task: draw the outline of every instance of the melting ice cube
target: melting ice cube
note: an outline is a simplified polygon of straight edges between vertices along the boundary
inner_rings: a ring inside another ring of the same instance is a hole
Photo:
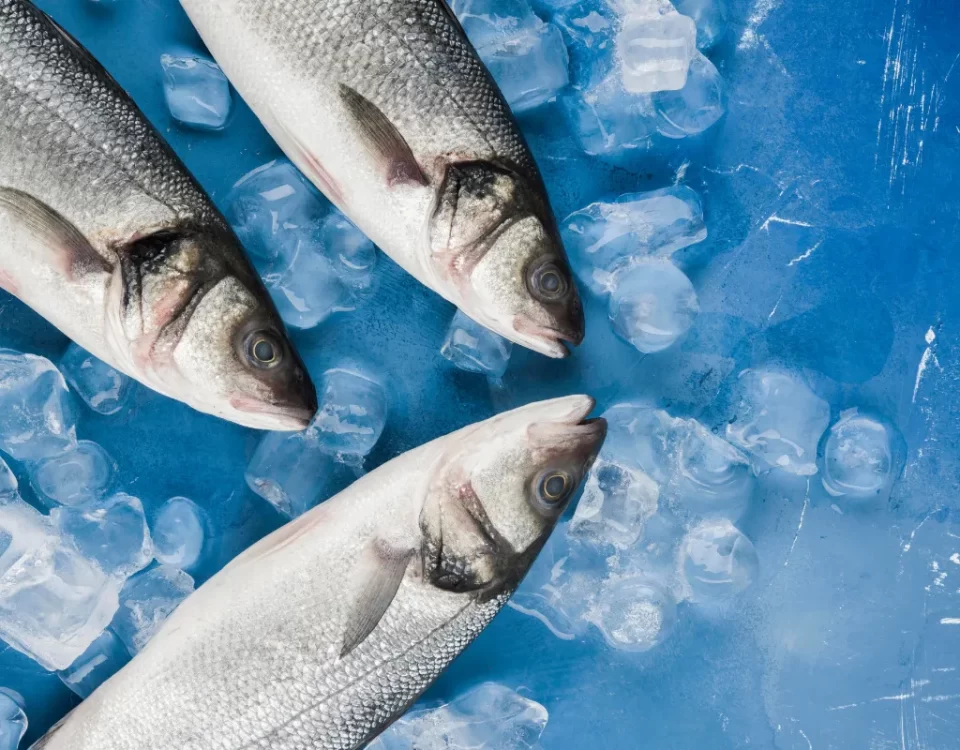
[[[624,90],[618,75],[614,73],[596,85],[581,92],[575,92],[563,97],[563,105],[568,122],[584,152],[595,156],[618,157],[644,151],[651,146],[653,136],[657,134],[656,115],[650,94],[630,94]]]
[[[93,411],[106,415],[111,415],[121,411],[132,393],[134,381],[109,366],[76,344],[70,344],[60,361],[60,370],[71,387]]]
[[[387,417],[387,396],[384,387],[375,379],[353,369],[338,368],[327,371],[324,375],[319,410],[308,431],[324,451],[354,463],[368,454],[376,444],[384,429]]]
[[[206,539],[208,524],[205,512],[191,500],[184,497],[174,497],[167,501],[158,513],[152,527],[152,534],[155,558],[161,563],[187,570],[197,565],[202,555]]]
[[[71,398],[64,378],[47,358],[0,348],[0,448],[19,461],[34,461],[69,450],[76,445],[76,422]]]
[[[0,504],[5,497],[18,495],[19,484],[17,478],[2,457],[0,455]]]
[[[646,520],[658,511],[659,487],[651,478],[638,469],[605,460],[602,454],[591,469],[585,484],[584,490],[569,528],[570,536],[595,545],[610,545],[622,549],[632,546],[641,537]]]
[[[126,648],[113,631],[107,628],[72,665],[58,673],[59,678],[69,689],[82,698],[87,698],[102,684],[116,673],[130,661],[130,655]]]
[[[640,576],[612,577],[602,583],[599,593],[588,619],[599,629],[607,643],[612,647],[620,650],[640,652],[648,651],[661,644],[668,638],[676,623],[676,603],[671,593],[655,582]]]
[[[98,501],[75,507],[66,506],[55,508],[51,513],[51,519],[58,528],[65,543],[89,560],[96,562],[105,573],[122,581],[143,568],[151,561],[153,554],[152,543],[141,500],[124,493],[119,493],[103,501]]]
[[[697,47],[702,50],[709,50],[718,44],[726,34],[728,27],[726,0],[673,0],[673,4],[680,13],[693,19],[697,27]]]
[[[437,707],[414,710],[394,724],[368,747],[372,750],[472,750],[479,748],[486,750],[521,750],[538,748],[540,739],[548,720],[548,712],[542,705],[502,685],[488,681],[471,690],[450,703]]]
[[[656,112],[657,130],[667,138],[678,139],[701,134],[715,124],[726,112],[725,87],[719,72],[712,62],[702,54],[697,53],[690,64],[688,77],[685,85],[680,90],[659,92],[653,96],[653,106]]]
[[[744,514],[754,493],[756,481],[747,457],[728,442],[715,435],[698,422],[692,420],[676,420],[679,434],[675,443],[676,461],[668,492],[686,512],[695,517],[706,518],[725,518],[735,522]]]
[[[164,75],[164,96],[171,115],[179,122],[193,128],[203,130],[220,130],[225,126],[229,118],[232,102],[232,98],[228,81],[220,68],[213,60],[197,55],[179,55],[163,54],[160,60]]]
[[[186,572],[168,566],[162,565],[139,574],[128,580],[120,595],[120,608],[111,626],[131,654],[135,655],[146,646],[167,619],[194,590],[194,581]]]
[[[0,750],[17,750],[19,744],[28,729],[28,720],[23,708],[23,701],[21,696],[11,690],[0,687]]]
[[[616,47],[616,38],[620,23],[618,14],[607,0],[548,0],[555,12],[551,21],[561,29],[566,40],[570,59],[571,82],[574,87],[581,90],[589,89],[600,83],[613,73],[617,64]]]
[[[351,222],[338,211],[333,211],[324,222],[321,231],[321,244],[325,254],[333,263],[334,271],[344,285],[355,292],[367,291],[373,283],[373,273],[377,264],[377,253],[374,244]]]
[[[441,350],[442,355],[460,369],[470,372],[482,373],[495,378],[502,377],[506,371],[512,351],[512,343],[469,318],[466,314],[458,310],[451,323]]]
[[[757,576],[759,564],[756,550],[748,538],[727,520],[704,521],[689,532],[682,542],[680,558],[680,567],[692,600],[701,603],[722,601],[743,591],[753,583]]]
[[[346,297],[335,268],[329,259],[321,253],[319,245],[301,238],[288,254],[279,258],[276,264],[262,277],[285,323],[294,328],[304,330],[314,328],[338,311],[352,309]]]
[[[667,259],[648,258],[639,260],[619,272],[613,282],[613,290],[610,298],[609,313],[615,332],[643,353],[656,353],[669,348],[688,332],[699,311],[699,302],[692,284],[685,274]]]
[[[50,504],[79,505],[100,500],[107,491],[112,481],[116,466],[113,460],[99,444],[89,441],[79,441],[74,450],[44,459],[31,467],[31,482],[38,495]]]
[[[247,467],[245,476],[248,486],[256,493],[268,501],[281,513],[290,518],[298,517],[330,495],[330,480],[337,463],[317,442],[309,433],[271,432],[263,437]]]
[[[825,488],[831,495],[862,499],[876,497],[889,487],[892,481],[895,464],[891,431],[887,425],[872,417],[852,409],[843,413],[838,421],[831,427],[823,449],[822,468],[822,481]]]
[[[696,51],[696,24],[691,18],[679,14],[668,0],[624,0],[627,11],[623,18],[617,41],[623,85],[628,92],[637,94],[680,89],[685,85],[691,60]]]

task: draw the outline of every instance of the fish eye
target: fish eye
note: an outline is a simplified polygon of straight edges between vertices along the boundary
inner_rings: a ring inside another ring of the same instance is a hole
[[[555,301],[561,299],[567,294],[569,287],[565,272],[556,263],[551,261],[537,267],[533,272],[531,285],[534,295],[543,301]]]
[[[571,477],[563,471],[551,471],[544,474],[540,479],[538,486],[538,496],[541,502],[549,507],[553,507],[567,499],[573,487],[573,482]]]
[[[245,349],[248,360],[256,367],[264,369],[270,369],[279,365],[282,359],[282,347],[276,335],[268,331],[255,331],[247,337]]]

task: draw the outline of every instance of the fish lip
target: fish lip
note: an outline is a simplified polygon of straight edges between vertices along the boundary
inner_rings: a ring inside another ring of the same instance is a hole
[[[584,338],[584,332],[581,328],[573,332],[536,324],[518,316],[514,321],[513,327],[518,336],[519,343],[537,352],[556,359],[568,358],[572,354],[568,345],[579,346]]]
[[[255,403],[239,397],[235,397],[230,400],[231,407],[242,415],[250,415],[250,419],[245,420],[247,426],[257,429],[273,431],[284,431],[297,432],[305,430],[311,423],[318,407],[302,406],[290,406]]]

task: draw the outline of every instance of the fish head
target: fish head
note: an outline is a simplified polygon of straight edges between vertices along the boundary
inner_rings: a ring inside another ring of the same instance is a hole
[[[265,291],[254,277],[228,271],[215,281],[192,310],[172,348],[172,362],[176,370],[177,392],[171,394],[200,410],[258,430],[296,431],[306,429],[317,410],[316,390],[304,364],[288,337],[281,319]]]
[[[595,402],[587,396],[573,396],[526,406],[487,421],[465,435],[468,446],[456,458],[444,463],[441,481],[434,484],[420,520],[424,539],[425,574],[434,585],[455,591],[476,591],[489,597],[514,588],[526,573],[557,522],[584,481],[606,436],[606,422],[602,419],[586,419]]]
[[[577,345],[583,340],[585,327],[582,303],[558,233],[545,199],[520,176],[485,163],[449,168],[433,219],[431,240],[434,254],[445,259],[445,270],[454,283],[455,299],[467,315],[506,338],[548,356],[559,358],[569,355],[565,343]]]

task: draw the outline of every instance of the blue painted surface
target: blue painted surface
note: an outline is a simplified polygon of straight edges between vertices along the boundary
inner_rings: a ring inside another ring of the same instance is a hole
[[[822,497],[807,501],[804,487],[765,484],[741,527],[757,545],[760,580],[721,615],[708,616],[681,604],[677,630],[666,644],[644,656],[617,653],[595,639],[558,641],[538,622],[508,609],[440,680],[430,697],[451,697],[483,679],[524,687],[551,711],[543,748],[849,748],[935,750],[960,747],[960,689],[953,668],[960,672],[960,625],[944,624],[960,614],[960,526],[958,306],[960,210],[955,174],[960,164],[960,18],[951,0],[814,0],[802,3],[735,0],[730,7],[731,33],[711,56],[728,83],[728,115],[696,143],[667,144],[634,165],[611,166],[582,156],[552,106],[533,112],[523,121],[561,217],[599,198],[667,186],[684,170],[684,182],[703,194],[709,238],[677,256],[699,293],[702,312],[683,345],[646,357],[613,335],[602,302],[588,298],[588,342],[560,364],[516,348],[502,386],[491,391],[482,377],[456,371],[438,354],[453,309],[383,260],[378,295],[356,314],[340,315],[295,338],[314,374],[349,356],[389,374],[392,416],[369,466],[502,407],[573,391],[590,391],[604,406],[625,398],[648,397],[678,414],[721,425],[723,395],[730,376],[747,366],[774,361],[806,372],[836,415],[849,406],[867,407],[898,425],[906,443],[906,467],[887,505],[839,513]],[[84,411],[77,434],[102,444],[118,460],[121,483],[154,513],[169,496],[184,495],[201,504],[220,533],[217,552],[201,580],[282,520],[244,485],[243,469],[258,440],[253,432],[212,419],[137,387],[132,408],[112,418]],[[280,153],[241,102],[223,133],[200,133],[175,126],[164,104],[159,56],[170,48],[203,50],[176,0],[128,0],[107,6],[80,0],[44,0],[38,3],[81,40],[133,96],[220,205],[237,178]],[[25,696],[33,740],[78,701],[56,678],[0,644],[0,682]],[[69,342],[17,302],[0,294],[0,345],[58,358]]]

